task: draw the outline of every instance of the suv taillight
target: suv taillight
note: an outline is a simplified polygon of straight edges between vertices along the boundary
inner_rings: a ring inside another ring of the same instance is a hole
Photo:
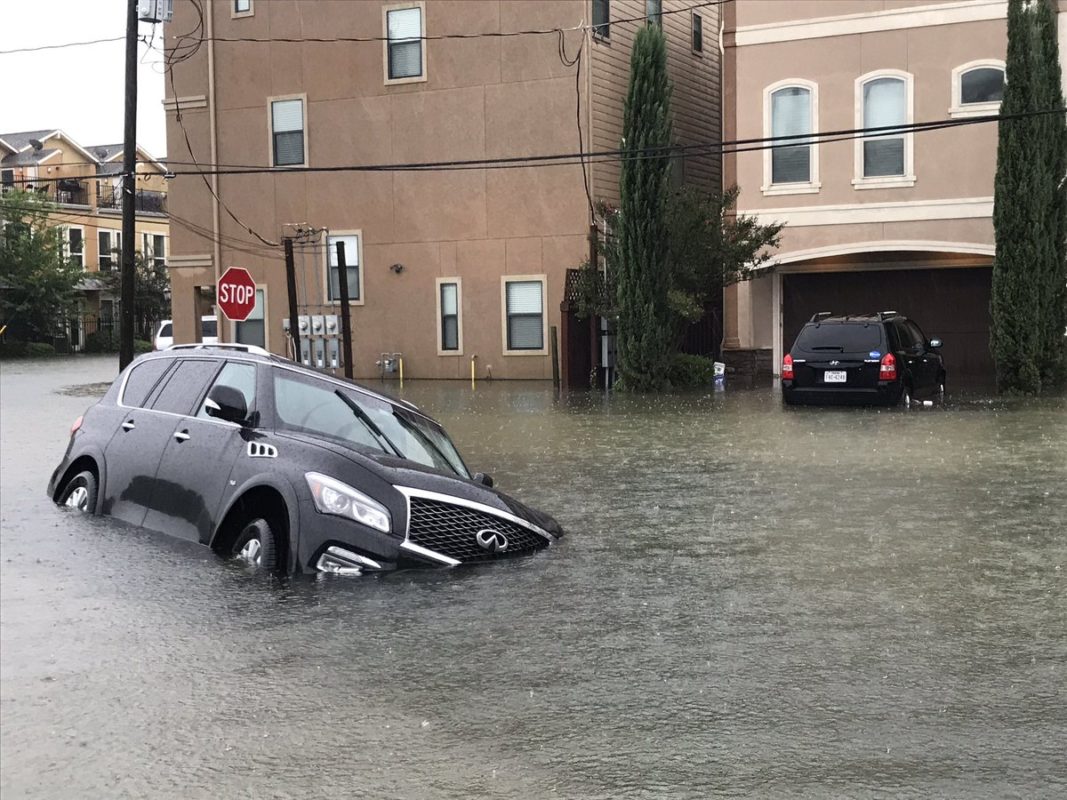
[[[887,353],[881,357],[879,376],[879,380],[886,381],[892,381],[897,379],[897,369],[895,356],[891,353]]]
[[[793,360],[791,354],[785,354],[783,361],[781,377],[784,380],[793,380],[794,378]]]

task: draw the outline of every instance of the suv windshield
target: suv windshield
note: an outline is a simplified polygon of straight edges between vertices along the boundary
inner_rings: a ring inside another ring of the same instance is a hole
[[[803,328],[796,341],[793,349],[811,352],[867,352],[881,349],[882,337],[881,324],[857,323],[836,323],[808,324]]]
[[[275,370],[274,379],[275,408],[278,428],[326,437],[360,448],[403,457],[421,464],[469,478],[469,473],[456,449],[443,429],[424,417],[380,399],[341,387]]]

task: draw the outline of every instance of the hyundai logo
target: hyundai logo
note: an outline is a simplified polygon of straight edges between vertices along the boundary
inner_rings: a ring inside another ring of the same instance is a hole
[[[479,545],[484,549],[492,553],[497,553],[506,551],[509,543],[507,537],[502,533],[493,529],[482,529],[477,532],[476,539]]]

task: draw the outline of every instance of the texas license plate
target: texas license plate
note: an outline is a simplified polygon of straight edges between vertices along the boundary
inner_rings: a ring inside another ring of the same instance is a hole
[[[845,383],[847,380],[847,372],[842,370],[843,371],[826,371],[824,374],[824,383]]]

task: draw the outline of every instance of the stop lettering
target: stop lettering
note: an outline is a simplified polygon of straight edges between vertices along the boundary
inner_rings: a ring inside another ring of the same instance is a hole
[[[227,318],[235,322],[244,322],[251,313],[255,305],[256,285],[248,271],[240,267],[231,267],[220,277],[217,287],[217,301],[219,307]]]

